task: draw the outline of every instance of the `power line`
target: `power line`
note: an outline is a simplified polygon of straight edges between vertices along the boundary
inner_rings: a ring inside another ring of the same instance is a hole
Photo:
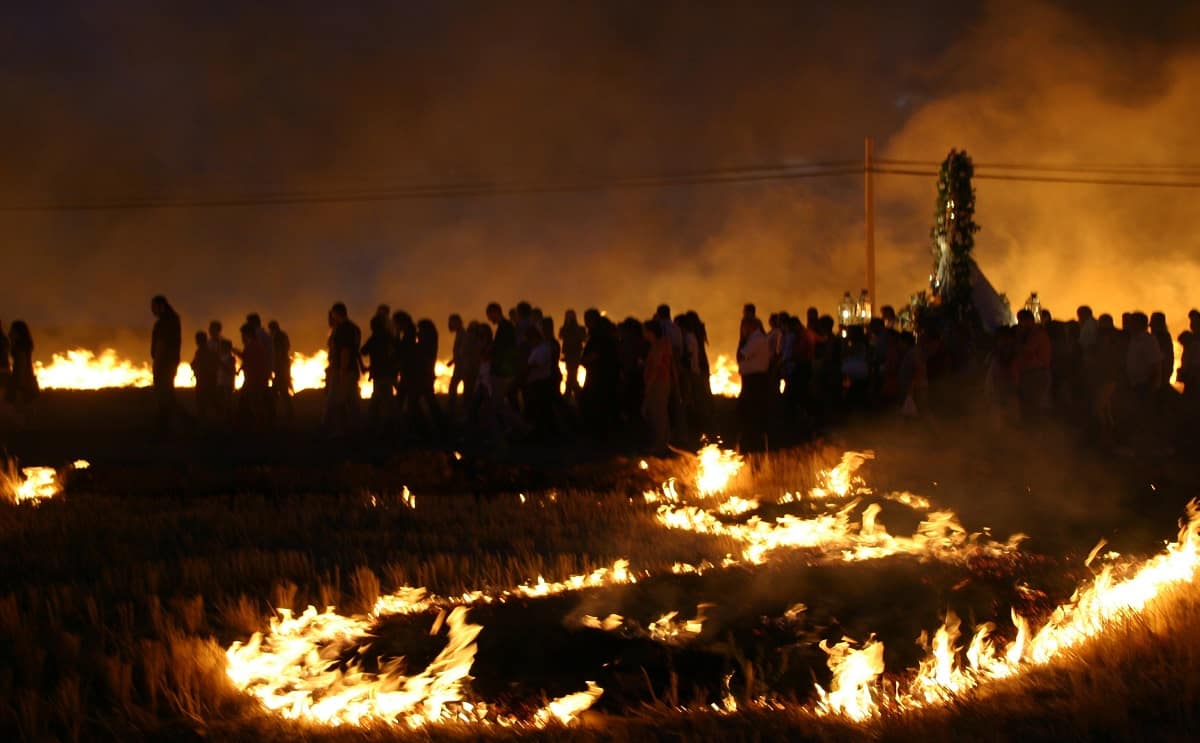
[[[330,192],[288,192],[228,197],[181,199],[138,199],[103,201],[55,202],[9,205],[0,205],[0,211],[13,212],[87,211],[135,210],[349,203],[466,197],[482,197],[656,188],[679,186],[803,179],[857,174],[863,172],[859,161],[830,161],[815,164],[729,168],[650,176],[638,176],[577,182],[428,184],[386,189],[353,189]]]
[[[1159,164],[1133,164],[1091,163],[1071,165],[1056,164],[991,163],[984,161],[974,163],[975,169],[1017,170],[1022,171],[1062,173],[1097,174],[1103,173],[1123,175],[1134,174],[1144,174],[1162,176],[1200,176],[1200,165],[1182,164],[1173,165]],[[874,159],[875,163],[893,166],[927,166],[937,169],[942,162],[928,160]]]
[[[996,180],[1049,183],[1143,187],[1192,188],[1200,188],[1200,180],[1185,181],[1181,180],[1168,181],[1164,180],[1146,180],[1115,178],[1093,178],[1027,174],[987,173],[976,172],[972,178],[982,180]],[[936,177],[937,173],[931,171],[894,168],[874,168],[873,173],[927,177]]]
[[[795,163],[764,164],[627,176],[573,180],[434,183],[375,188],[364,187],[317,191],[289,191],[214,197],[178,198],[140,198],[11,204],[0,204],[0,212],[70,212],[283,206],[311,204],[344,204],[433,199],[486,198],[510,196],[629,190],[806,179],[864,174],[864,162],[846,159]],[[1200,166],[1133,165],[1081,165],[989,164],[976,164],[975,179],[1129,187],[1200,188]],[[910,159],[873,159],[883,167],[870,167],[870,173],[936,178],[939,162]]]

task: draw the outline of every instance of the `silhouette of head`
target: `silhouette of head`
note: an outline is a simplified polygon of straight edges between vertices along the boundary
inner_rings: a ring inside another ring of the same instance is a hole
[[[169,305],[165,296],[161,295],[155,295],[151,301],[151,311],[155,316],[159,316],[166,310]]]
[[[643,334],[646,340],[652,342],[659,340],[663,337],[663,328],[660,322],[656,319],[652,319],[642,323],[642,328]]]

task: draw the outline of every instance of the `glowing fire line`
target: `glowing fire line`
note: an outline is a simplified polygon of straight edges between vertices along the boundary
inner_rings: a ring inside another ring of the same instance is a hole
[[[371,720],[402,721],[413,727],[440,720],[542,726],[552,721],[568,722],[603,693],[591,680],[586,690],[554,700],[525,721],[500,714],[483,702],[463,699],[462,682],[468,679],[480,627],[465,620],[470,605],[634,582],[625,560],[603,569],[550,584],[542,579],[499,592],[474,591],[455,597],[429,597],[423,589],[407,588],[379,599],[370,615],[349,617],[311,607],[298,617],[282,609],[267,635],[255,634],[246,644],[236,643],[227,650],[229,679],[281,715],[333,724],[359,724]],[[993,624],[979,625],[965,652],[958,644],[960,621],[951,611],[929,645],[929,654],[904,682],[887,689],[878,682],[884,671],[883,644],[872,637],[859,648],[848,638],[832,645],[822,641],[834,677],[829,690],[817,685],[818,699],[808,710],[863,721],[887,709],[903,711],[956,700],[991,680],[1009,677],[1055,659],[1060,653],[1102,633],[1114,620],[1140,610],[1167,587],[1194,579],[1200,563],[1200,508],[1193,502],[1177,542],[1118,579],[1111,564],[1052,615],[1043,628],[1033,635],[1026,620],[1013,614],[1019,635],[1010,644],[996,638]],[[910,553],[953,562],[977,553],[1000,554],[1016,551],[1020,535],[1003,544],[967,534],[952,511],[934,510],[928,499],[908,493],[889,493],[882,497],[923,513],[923,522],[912,537],[892,537],[878,521],[879,504],[867,506],[857,524],[849,517],[870,490],[855,472],[872,454],[847,452],[837,466],[822,473],[806,501],[831,510],[808,518],[787,515],[768,523],[753,516],[740,523],[733,519],[756,509],[758,501],[726,493],[744,463],[737,454],[709,446],[698,454],[694,503],[687,503],[674,480],[645,495],[663,526],[730,537],[743,546],[741,555],[727,557],[724,565],[765,563],[780,548],[813,548],[838,560],[863,560]],[[406,676],[398,660],[383,661],[379,672],[366,672],[352,662],[343,669],[334,667],[341,652],[369,635],[377,618],[389,614],[421,612],[439,608],[435,631],[448,627],[447,646],[428,668]],[[706,604],[701,604],[692,620],[678,620],[678,612],[667,612],[643,629],[619,615],[581,617],[580,625],[608,631],[620,629],[669,644],[685,643],[702,632]],[[702,572],[715,566],[676,563],[672,573]],[[717,711],[734,713],[739,706],[730,694]],[[778,708],[780,702],[758,699],[763,708]],[[787,493],[778,503],[796,502],[797,498]]]
[[[1187,508],[1188,517],[1175,542],[1169,543],[1162,553],[1128,569],[1128,577],[1116,578],[1114,567],[1107,564],[1093,581],[1077,589],[1071,600],[1059,606],[1037,634],[1031,634],[1028,621],[1013,612],[1012,618],[1019,634],[1010,644],[992,636],[996,626],[988,622],[978,627],[964,654],[958,644],[960,619],[950,610],[934,637],[927,657],[904,684],[890,690],[877,686],[878,677],[883,673],[882,644],[871,639],[860,649],[852,649],[848,640],[828,649],[834,680],[829,693],[818,687],[819,700],[816,711],[861,720],[878,715],[885,708],[904,710],[944,704],[964,697],[990,681],[1006,678],[1048,663],[1100,634],[1114,623],[1143,610],[1151,600],[1173,587],[1195,581],[1200,564],[1200,508],[1194,500]]]
[[[104,349],[98,355],[85,348],[52,354],[50,363],[35,362],[35,372],[40,386],[45,389],[94,390],[116,388],[143,388],[152,386],[153,374],[150,365],[121,358],[114,349]],[[295,352],[291,367],[292,387],[295,392],[323,388],[329,355],[323,349],[309,355]],[[735,364],[728,356],[720,355],[713,363],[709,382],[714,395],[736,397],[741,387]],[[435,366],[435,393],[446,395],[449,391],[453,370],[448,361],[438,360]],[[175,387],[186,388],[195,387],[195,376],[187,362],[180,364],[175,377]],[[364,375],[359,385],[361,398],[370,398],[374,383]],[[562,391],[566,389],[566,365],[560,362],[560,372],[563,376]],[[578,381],[581,386],[586,379],[586,370],[579,368]],[[241,387],[240,370],[235,385]]]

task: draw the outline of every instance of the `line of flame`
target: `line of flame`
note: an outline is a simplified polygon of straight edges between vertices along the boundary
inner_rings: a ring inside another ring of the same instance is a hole
[[[53,354],[49,363],[35,362],[35,374],[41,388],[48,389],[94,390],[116,388],[143,388],[152,386],[153,374],[150,365],[122,358],[112,348],[103,350],[98,354],[86,349],[75,349]],[[312,354],[294,353],[291,367],[292,387],[295,392],[323,388],[328,359],[326,350],[319,350]],[[740,392],[740,380],[734,363],[723,354],[715,360],[710,378],[710,385],[714,395],[736,397]],[[440,360],[435,363],[435,393],[448,394],[453,371],[448,361]],[[175,380],[176,387],[189,388],[195,386],[195,375],[187,362],[179,365]],[[360,383],[360,395],[365,399],[371,396],[374,383],[365,376]],[[560,361],[561,391],[566,391],[566,365]],[[586,379],[586,370],[579,367],[577,381],[582,386]],[[234,386],[240,388],[242,379],[240,371]]]

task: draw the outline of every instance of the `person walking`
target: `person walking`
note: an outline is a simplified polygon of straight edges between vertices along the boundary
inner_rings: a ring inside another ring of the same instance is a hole
[[[9,338],[4,329],[3,322],[0,320],[0,399],[6,398],[8,388],[11,380],[12,372],[10,357],[10,343]]]
[[[577,397],[581,389],[578,379],[578,372],[580,365],[587,333],[585,328],[579,324],[575,310],[569,308],[564,315],[564,321],[559,331],[559,337],[562,349],[562,356],[566,369],[566,396]]]
[[[217,382],[218,372],[218,358],[216,353],[209,348],[208,335],[203,331],[197,331],[194,336],[196,346],[190,365],[195,381],[196,416],[199,423],[206,425],[219,419],[220,415],[219,411]]]
[[[328,312],[330,331],[328,346],[329,365],[326,376],[326,405],[323,418],[323,426],[327,435],[335,437],[345,436],[352,432],[357,423],[359,406],[359,394],[358,387],[361,370],[359,351],[361,344],[361,332],[356,324],[349,319],[346,304],[337,301]]]
[[[181,326],[180,317],[163,295],[157,295],[151,299],[151,310],[156,320],[152,331],[151,348],[153,387],[157,401],[156,432],[161,435],[168,434],[173,419],[191,420],[191,416],[184,411],[176,396],[175,380],[181,359]]]
[[[667,454],[670,441],[670,401],[673,389],[676,385],[676,368],[671,341],[666,335],[666,330],[660,318],[643,323],[644,339],[649,346],[643,368],[643,387],[642,414],[650,433],[649,443],[651,452],[659,456]]]
[[[40,391],[33,363],[34,342],[27,324],[20,319],[12,323],[9,334],[9,341],[12,360],[12,373],[6,392],[6,400],[21,414],[24,408],[38,396]]]
[[[268,324],[269,335],[271,340],[272,368],[271,390],[273,398],[278,405],[286,421],[291,422],[294,416],[292,397],[292,378],[291,374],[292,354],[289,335],[282,330],[277,320],[271,320]]]
[[[738,413],[741,444],[743,448],[753,451],[765,448],[771,397],[770,369],[771,355],[769,343],[760,319],[748,318],[743,320],[741,334],[744,339],[741,347],[736,354],[742,386],[738,401]]]

